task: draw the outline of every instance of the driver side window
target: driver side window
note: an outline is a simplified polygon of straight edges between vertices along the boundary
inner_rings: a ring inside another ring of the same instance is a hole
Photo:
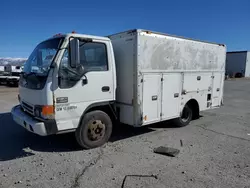
[[[62,58],[61,61],[59,69],[59,87],[62,88],[70,88],[74,86],[82,77],[85,73],[92,71],[108,71],[108,63],[106,46],[104,43],[88,42],[80,42],[79,44],[80,58],[80,63],[84,68],[84,72],[82,72],[82,69],[78,68],[71,68],[70,63],[68,49],[66,49]]]
[[[80,42],[80,62],[83,66],[86,72],[93,71],[107,71],[108,69],[106,46],[104,43],[98,43],[92,42],[90,43]]]

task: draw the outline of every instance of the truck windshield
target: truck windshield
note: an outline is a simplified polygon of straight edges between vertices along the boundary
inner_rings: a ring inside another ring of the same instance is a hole
[[[55,38],[43,42],[38,45],[37,46],[32,53],[24,65],[24,67],[23,72],[28,75],[28,74],[35,73],[38,75],[43,76],[47,76],[51,64],[56,54],[58,49],[60,48],[61,42],[62,42],[64,38]]]
[[[36,89],[38,90],[44,88],[44,87],[46,83],[48,74],[51,66],[50,66],[54,59],[60,46],[64,40],[64,36],[60,38],[56,38],[45,41],[39,44],[34,50],[24,65],[19,82],[19,85],[26,88],[32,89]]]

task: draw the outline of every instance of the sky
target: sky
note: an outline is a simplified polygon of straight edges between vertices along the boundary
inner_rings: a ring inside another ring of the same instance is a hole
[[[152,0],[131,0],[121,1],[101,0],[103,1],[93,0],[56,1],[50,0],[0,0],[0,57],[28,57],[38,43],[58,33],[68,33],[74,31],[80,33],[103,36],[131,29],[140,28],[165,33],[208,41],[226,44],[228,51],[245,50],[250,50],[250,0],[189,0]]]

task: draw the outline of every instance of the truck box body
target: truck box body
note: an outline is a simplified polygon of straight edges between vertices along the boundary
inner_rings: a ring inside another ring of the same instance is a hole
[[[140,126],[152,123],[179,117],[185,104],[192,99],[198,103],[199,109],[201,111],[221,106],[222,101],[225,69],[226,49],[225,45],[210,43],[173,36],[142,30],[132,30],[130,31],[116,34],[109,36],[112,42],[116,62],[117,80],[117,84],[116,101],[120,111],[119,116],[121,122],[135,126]]]

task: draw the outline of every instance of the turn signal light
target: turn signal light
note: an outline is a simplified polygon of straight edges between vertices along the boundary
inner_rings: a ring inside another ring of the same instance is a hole
[[[53,115],[54,113],[54,106],[52,105],[48,105],[46,106],[42,106],[42,115],[44,116]]]

